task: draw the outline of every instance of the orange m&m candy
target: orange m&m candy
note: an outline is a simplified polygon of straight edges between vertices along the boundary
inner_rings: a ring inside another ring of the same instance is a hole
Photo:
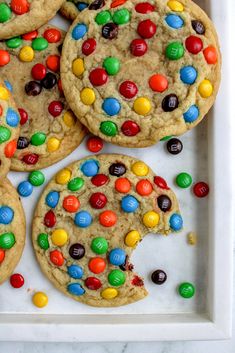
[[[66,211],[71,213],[75,212],[79,209],[80,205],[80,203],[78,199],[74,195],[70,195],[70,196],[65,197],[63,201],[63,207]]]
[[[0,265],[2,263],[5,257],[5,251],[2,249],[0,249]]]
[[[3,113],[3,109],[1,105],[0,106],[0,115],[1,117]]]
[[[48,57],[46,61],[46,64],[48,69],[54,72],[58,72],[60,68],[60,57],[57,55],[52,55],[48,56]]]
[[[149,85],[152,90],[158,92],[164,92],[168,87],[168,81],[166,77],[162,75],[158,74],[154,74],[156,75],[151,76],[149,80]]]
[[[46,40],[50,43],[56,43],[60,41],[61,39],[61,32],[58,30],[54,28],[50,28],[45,31],[43,35]]]
[[[22,39],[26,40],[27,41],[33,40],[33,39],[37,38],[38,34],[38,32],[39,31],[36,30],[32,31],[22,35]]]
[[[5,50],[0,50],[0,66],[4,66],[8,64],[10,61],[10,54]]]
[[[147,196],[150,195],[153,189],[152,185],[146,178],[145,180],[141,180],[137,183],[136,187],[136,191],[137,191],[139,195],[143,196]]]
[[[9,142],[5,147],[4,153],[7,158],[12,158],[17,148],[17,141],[15,140],[13,140]]]
[[[216,64],[218,59],[218,57],[217,52],[215,47],[211,46],[210,46],[206,48],[203,52],[205,58],[208,64]]]
[[[115,188],[118,192],[123,193],[128,193],[130,191],[131,185],[130,181],[126,178],[120,178],[116,180],[115,184]]]
[[[58,266],[62,266],[64,262],[64,258],[61,252],[57,250],[55,250],[50,252],[50,260],[54,265]]]
[[[124,4],[127,0],[113,0],[111,4],[111,8],[115,8],[120,6]]]
[[[18,15],[21,15],[29,11],[30,4],[29,4],[27,0],[12,0],[10,5],[13,12]]]
[[[104,259],[99,257],[94,257],[96,258],[92,258],[89,263],[88,268],[89,266],[90,271],[96,274],[102,273],[105,269],[106,267],[106,263]]]
[[[107,210],[100,214],[99,219],[100,224],[104,226],[105,227],[110,227],[116,224],[117,220],[117,216],[113,211]]]

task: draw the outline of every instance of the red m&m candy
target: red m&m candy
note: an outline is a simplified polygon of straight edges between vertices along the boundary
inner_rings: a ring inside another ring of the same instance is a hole
[[[60,56],[56,55],[52,55],[48,56],[48,57],[46,61],[46,64],[48,69],[54,72],[58,72],[60,68]]]
[[[24,109],[20,108],[18,109],[20,116],[20,125],[24,125],[28,120],[28,114]]]
[[[140,128],[138,124],[133,121],[129,120],[124,122],[121,128],[122,133],[126,136],[130,136],[129,137],[137,135],[140,131]]]
[[[33,39],[37,38],[38,34],[38,32],[39,31],[36,30],[32,31],[22,35],[22,39],[26,40],[27,41],[33,40]]]
[[[154,179],[154,183],[159,187],[162,189],[169,190],[169,188],[166,182],[163,178],[159,176],[155,176]]]
[[[44,225],[49,228],[55,227],[54,226],[56,223],[56,217],[53,211],[51,210],[49,211],[48,211],[44,217]]]
[[[107,197],[102,193],[99,192],[92,194],[89,200],[91,206],[96,209],[100,209],[104,208],[107,202]]]
[[[64,107],[63,108],[63,104],[59,101],[54,101],[50,103],[48,109],[49,113],[54,117],[55,117],[59,116],[62,112]]]
[[[94,38],[90,38],[86,40],[85,40],[82,45],[82,53],[87,56],[91,54],[95,51],[96,47],[96,40]]]
[[[21,288],[24,284],[24,278],[21,274],[17,273],[12,275],[11,274],[10,280],[10,284],[11,284],[13,288]]]
[[[55,43],[60,41],[61,39],[61,32],[58,30],[54,28],[49,28],[51,29],[46,30],[43,35],[46,40],[50,43]]]
[[[190,53],[194,54],[194,55],[199,53],[203,48],[203,44],[202,40],[198,37],[192,35],[187,38],[185,44],[187,49]]]
[[[10,61],[10,54],[5,50],[0,50],[0,67],[3,66],[7,65]]]
[[[90,152],[96,153],[102,150],[103,146],[103,140],[98,137],[90,137],[89,139],[88,137],[87,143],[87,147]]]
[[[32,68],[31,72],[32,76],[35,80],[42,80],[46,75],[46,68],[43,64],[37,63],[39,64],[35,64]]]
[[[152,21],[148,19],[148,20],[141,21],[138,26],[137,31],[139,35],[143,38],[149,39],[153,37],[156,32],[157,27]]]
[[[125,97],[125,98],[130,99],[134,97],[135,97],[138,92],[138,90],[137,86],[134,82],[130,81],[125,81],[120,85],[119,90],[120,94]]]
[[[96,186],[97,187],[104,185],[108,182],[109,182],[109,180],[108,176],[107,176],[103,174],[98,174],[94,176],[94,178],[93,176],[91,180],[92,184]]]
[[[147,52],[148,48],[147,44],[144,39],[134,39],[131,43],[130,48],[132,55],[139,57],[144,55]]]
[[[18,15],[22,15],[28,12],[30,7],[30,5],[28,1],[26,0],[11,0],[11,4],[10,5],[13,12]]]
[[[72,195],[68,195],[70,196],[65,197],[63,201],[63,207],[66,211],[71,213],[75,212],[79,209],[80,205],[80,203],[76,196]]]
[[[93,290],[98,290],[102,285],[101,281],[98,278],[94,277],[89,277],[85,280],[85,284],[88,289]]]
[[[5,251],[2,249],[0,249],[0,264],[4,261],[5,255]]]
[[[108,75],[106,71],[102,68],[97,68],[91,71],[89,76],[90,82],[91,82],[93,86],[101,86],[107,83],[108,79]]]
[[[207,196],[209,193],[209,187],[207,183],[203,182],[199,182],[195,184],[193,190],[194,194],[199,198],[203,198]]]
[[[31,154],[24,155],[24,158],[23,156],[22,161],[29,165],[34,165],[38,162],[39,156],[39,155],[31,153]]]
[[[142,3],[138,3],[135,7],[136,12],[143,14],[147,14],[153,12],[154,10],[154,6],[148,2],[140,2]]]

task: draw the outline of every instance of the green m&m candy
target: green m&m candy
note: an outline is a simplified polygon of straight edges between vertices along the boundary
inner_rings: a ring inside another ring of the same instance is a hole
[[[102,122],[100,126],[100,130],[104,135],[108,136],[112,137],[110,136],[115,136],[117,133],[118,132],[117,125],[111,121],[104,121],[106,122]]]
[[[19,47],[19,45],[20,47],[22,43],[22,39],[19,37],[14,37],[16,38],[12,38],[6,41],[6,44],[8,48],[12,48],[14,49]]]
[[[113,20],[115,24],[121,25],[125,24],[129,22],[131,17],[130,12],[126,9],[125,8],[123,9],[118,10],[114,13],[113,18]]]
[[[91,247],[92,251],[96,253],[97,254],[103,254],[107,252],[108,248],[108,243],[106,239],[102,237],[97,237],[92,240]]]
[[[0,237],[0,248],[5,250],[8,249],[12,248],[15,243],[15,237],[13,233],[11,232],[6,232],[8,233],[1,234]]]
[[[108,278],[108,282],[113,286],[120,286],[124,284],[126,280],[126,276],[124,272],[120,270],[113,270],[109,273]]]
[[[75,178],[69,181],[68,185],[68,189],[71,191],[76,191],[80,190],[83,186],[84,184],[84,180],[82,178],[78,177]]]
[[[45,134],[41,132],[37,132],[39,133],[35,133],[31,138],[31,141],[30,141],[32,145],[37,146],[39,146],[45,143],[46,138],[46,134]]]
[[[37,38],[35,38],[32,42],[32,48],[37,51],[40,51],[45,50],[48,46],[48,42],[45,38],[39,37]]]
[[[112,17],[110,12],[106,10],[107,11],[102,11],[96,16],[95,20],[98,25],[104,25],[109,22],[111,21]]]
[[[184,188],[188,188],[192,183],[192,179],[191,175],[187,174],[189,173],[183,172],[178,175],[177,175],[176,179],[176,183],[179,187]]]
[[[183,43],[177,42],[173,42],[169,44],[166,49],[166,57],[171,60],[179,60],[182,56],[183,58],[184,52],[184,48],[182,44]]]
[[[166,136],[159,140],[162,141],[166,141],[170,140],[173,136],[172,135],[170,136]]]
[[[105,59],[103,63],[103,66],[109,75],[115,75],[119,72],[120,68],[120,63],[119,59],[118,59],[114,57],[109,57]]]
[[[44,174],[40,171],[34,171],[30,173],[28,179],[30,183],[34,186],[40,186],[45,182],[45,178]]]
[[[0,144],[5,142],[9,140],[11,136],[11,131],[7,128],[3,126],[0,126]]]
[[[49,246],[48,235],[44,233],[40,233],[42,234],[39,234],[37,238],[37,242],[41,249],[46,250],[50,247]]]
[[[6,4],[5,3],[1,3],[0,6],[0,23],[3,23],[7,21],[11,18],[12,14],[10,7]]]
[[[195,292],[195,288],[192,283],[184,282],[186,283],[181,283],[178,289],[179,293],[183,298],[187,298],[188,299],[194,296]]]

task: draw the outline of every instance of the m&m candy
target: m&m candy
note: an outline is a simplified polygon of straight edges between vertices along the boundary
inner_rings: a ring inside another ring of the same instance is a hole
[[[185,282],[180,284],[178,289],[180,296],[181,296],[186,299],[192,298],[193,297],[195,293],[195,289],[194,285],[188,282]]]
[[[48,296],[43,292],[36,292],[33,296],[32,300],[34,305],[39,308],[41,308],[45,307],[48,303]]]

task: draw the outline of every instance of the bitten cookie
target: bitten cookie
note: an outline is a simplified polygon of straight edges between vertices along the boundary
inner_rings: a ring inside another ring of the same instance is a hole
[[[61,65],[61,76],[65,95],[73,111],[84,125],[94,134],[110,142],[128,147],[143,147],[151,145],[170,135],[180,135],[197,125],[207,113],[213,104],[220,84],[221,59],[216,31],[212,23],[203,10],[190,0],[152,0],[144,3],[139,0],[107,0],[104,7],[96,11],[88,10],[79,15],[71,27],[65,39]]]
[[[63,94],[60,78],[60,52],[64,35],[63,31],[51,26],[44,26],[37,31],[31,32],[20,37],[13,38],[0,43],[0,62],[2,62],[0,69],[0,76],[11,83],[16,103],[19,109],[21,120],[21,130],[17,145],[17,149],[12,162],[11,169],[19,171],[29,171],[42,168],[47,167],[66,157],[81,143],[85,133],[84,129],[69,108]]]
[[[16,150],[20,129],[19,130],[20,122],[20,117],[11,93],[11,85],[6,80],[4,84],[0,79],[0,183],[8,172],[10,168],[12,158]]]
[[[45,274],[59,290],[76,300],[92,306],[103,307],[119,306],[131,303],[144,298],[147,294],[143,280],[133,270],[133,266],[129,261],[132,252],[145,235],[152,233],[167,235],[173,232],[181,230],[183,223],[175,194],[169,188],[165,180],[158,176],[143,162],[129,156],[109,154],[111,155],[101,155],[83,159],[70,165],[56,174],[46,187],[38,204],[35,212],[33,224],[33,244],[39,264]]]
[[[3,179],[5,180],[0,182],[0,284],[6,280],[10,276],[20,259],[22,254],[25,243],[25,235],[26,231],[25,226],[25,218],[23,209],[17,193],[15,189],[7,179]]]
[[[0,2],[0,39],[5,39],[21,35],[27,32],[37,29],[46,23],[54,16],[61,6],[64,0],[52,0],[54,1],[46,0],[6,0]]]

